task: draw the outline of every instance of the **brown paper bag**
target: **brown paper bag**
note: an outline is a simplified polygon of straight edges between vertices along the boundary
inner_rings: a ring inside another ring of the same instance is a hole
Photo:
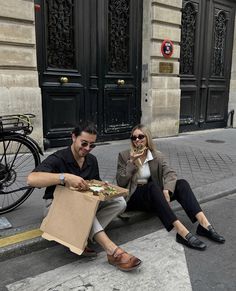
[[[87,195],[86,192],[80,192],[71,190],[66,187],[61,186],[57,186],[54,193],[54,198],[51,206],[49,210],[48,214],[44,219],[41,225],[40,229],[44,232],[42,235],[45,239],[57,241],[57,242],[70,248],[71,251],[75,253],[80,255],[84,250],[86,246],[89,234],[97,209],[99,202],[99,197],[91,195]]]

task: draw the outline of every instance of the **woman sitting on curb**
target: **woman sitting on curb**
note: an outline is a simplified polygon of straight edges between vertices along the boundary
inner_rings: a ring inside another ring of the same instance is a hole
[[[119,153],[116,178],[119,186],[128,188],[130,192],[127,201],[127,210],[140,210],[150,212],[154,212],[160,219],[167,231],[171,231],[174,227],[177,232],[176,237],[176,241],[188,247],[200,250],[205,250],[206,244],[200,240],[187,229],[180,221],[170,207],[170,201],[177,200],[181,205],[192,222],[198,221],[197,234],[208,238],[219,243],[224,243],[225,239],[217,233],[204,214],[188,182],[183,179],[177,180],[177,175],[167,164],[162,153],[156,150],[149,130],[143,125],[137,125],[132,129],[131,136],[131,149]]]

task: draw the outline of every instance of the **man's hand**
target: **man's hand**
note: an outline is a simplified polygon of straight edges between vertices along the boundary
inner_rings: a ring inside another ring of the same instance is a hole
[[[87,182],[82,178],[73,174],[70,174],[66,173],[65,176],[65,182],[66,186],[73,190],[84,191],[88,190],[89,188]]]
[[[170,198],[169,191],[167,190],[163,190],[163,195],[164,193],[165,199],[166,199],[169,204],[170,202]]]
[[[38,172],[31,172],[28,177],[27,182],[29,186],[41,188],[43,187],[47,187],[60,184],[59,173]],[[75,190],[83,191],[88,190],[88,185],[86,181],[82,178],[73,174],[66,173],[64,174],[65,178],[65,185],[70,188],[75,188]]]

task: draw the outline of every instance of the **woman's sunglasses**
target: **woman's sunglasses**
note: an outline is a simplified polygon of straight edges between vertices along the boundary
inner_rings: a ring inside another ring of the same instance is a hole
[[[89,148],[92,149],[96,147],[96,144],[94,143],[90,143],[86,141],[81,141],[81,146],[83,147],[87,147],[89,144]]]
[[[132,136],[129,138],[133,141],[134,141],[138,140],[136,139],[141,140],[145,138],[145,135],[140,134],[137,136]]]

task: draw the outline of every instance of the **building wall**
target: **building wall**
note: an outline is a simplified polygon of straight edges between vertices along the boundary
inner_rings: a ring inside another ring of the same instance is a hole
[[[231,77],[230,86],[229,103],[228,111],[233,110],[233,108],[235,112],[234,117],[233,127],[236,127],[236,18],[235,20],[234,37],[234,41],[232,59]]]
[[[180,46],[179,46],[181,35],[181,16],[182,0],[144,0],[143,5],[143,64],[142,97],[142,118],[141,122],[147,125],[151,130],[154,137],[172,136],[178,134],[179,130],[179,122],[180,100],[181,93],[180,90],[179,66]],[[174,44],[174,53],[170,59],[165,59],[161,53],[161,45],[164,39],[169,38]],[[160,62],[173,62],[173,73],[164,74],[160,73]],[[147,71],[144,70],[148,67]]]
[[[0,115],[22,113],[32,113],[36,115],[36,119],[33,121],[34,129],[32,136],[34,138],[42,145],[43,136],[42,129],[42,116],[41,93],[38,84],[38,77],[36,59],[35,28],[34,19],[34,0],[0,0],[0,57]]]
[[[151,130],[154,137],[170,136],[177,135],[179,131],[180,91],[179,65],[180,49],[179,45],[181,34],[181,14],[182,0],[143,0],[143,69],[142,92],[142,117],[141,122],[147,125]],[[35,114],[37,118],[34,123],[34,131],[32,135],[42,146],[43,135],[42,128],[42,114],[41,93],[38,83],[38,77],[36,59],[35,30],[34,15],[34,0],[0,0],[0,23],[1,27],[0,32],[0,115],[4,114],[25,113],[30,112]],[[236,110],[236,27],[235,25],[231,81],[230,87],[229,104],[229,111],[232,109]],[[165,59],[161,53],[161,42],[167,38],[171,39],[174,44],[174,55],[169,59]],[[160,62],[173,62],[173,73],[167,74],[160,73],[159,66]],[[236,126],[236,112],[233,125]]]

